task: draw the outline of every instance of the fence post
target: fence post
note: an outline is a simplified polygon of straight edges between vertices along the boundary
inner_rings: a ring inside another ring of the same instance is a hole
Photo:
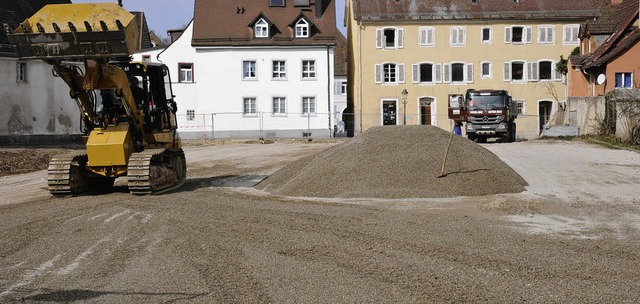
[[[211,122],[212,139],[216,138],[215,137],[215,135],[214,131],[215,133],[214,122],[215,122],[214,117],[215,113],[211,113],[211,118],[212,124]]]

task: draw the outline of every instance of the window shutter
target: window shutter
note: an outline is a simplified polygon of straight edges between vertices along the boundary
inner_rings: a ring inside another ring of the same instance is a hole
[[[511,43],[511,27],[505,27],[505,43]]]
[[[427,45],[427,29],[425,28],[420,28],[419,33],[419,45],[422,46]]]
[[[452,28],[450,32],[450,45],[455,45],[457,41],[458,37],[458,32],[457,28]]]
[[[554,29],[555,28],[551,27],[546,30],[548,30],[547,35],[547,41],[550,43],[555,43],[555,40]]]
[[[574,40],[578,40],[579,34],[579,27],[572,27],[572,35],[570,41],[570,42],[574,42]]]
[[[403,45],[404,35],[404,30],[402,29],[397,29],[396,32],[396,46],[399,48],[403,48],[404,44]]]
[[[382,83],[382,65],[380,64],[375,64],[375,82],[378,83]]]
[[[445,64],[443,65],[444,83],[449,83],[451,78],[451,64]]]
[[[383,30],[381,29],[377,29],[376,32],[376,48],[382,48],[383,44],[382,43]]]
[[[566,26],[564,28],[564,32],[563,43],[569,43],[571,38],[570,39],[571,33],[571,28]]]
[[[466,36],[465,28],[460,28],[458,37],[459,39],[458,44],[464,45],[466,43],[466,39],[465,34]]]
[[[435,33],[435,29],[433,28],[429,28],[427,31],[427,45],[434,46],[435,44],[435,36],[434,38]]]
[[[420,68],[419,64],[413,64],[412,67],[412,82],[415,83],[419,83],[420,81]]]
[[[526,37],[525,41],[529,44],[532,43],[532,28],[531,26],[527,26],[525,29],[525,33]]]
[[[474,73],[473,64],[471,63],[465,65],[466,69],[467,80],[465,80],[469,83],[473,83],[474,81]]]
[[[531,76],[530,80],[533,81],[539,81],[539,63],[537,62],[531,62],[531,66],[530,67],[531,71],[530,72]]]
[[[545,43],[547,41],[546,34],[546,28],[542,27],[539,27],[538,30],[538,42],[541,43]]]
[[[442,82],[442,65],[440,64],[437,64],[433,65],[433,66],[435,77],[435,82],[439,83]]]
[[[405,83],[405,65],[403,64],[399,64],[397,65],[398,73],[398,82],[401,83]]]
[[[528,62],[527,65],[527,80],[531,81],[533,80],[533,76],[532,73],[533,69],[532,66],[533,62]]]
[[[511,63],[509,62],[504,62],[503,79],[505,81],[511,81]]]
[[[563,77],[562,73],[557,71],[557,62],[554,62],[552,65],[552,69],[553,79],[555,79],[557,81],[562,81],[562,77]]]

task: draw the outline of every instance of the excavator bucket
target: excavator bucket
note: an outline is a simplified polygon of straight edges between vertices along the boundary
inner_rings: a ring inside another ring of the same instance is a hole
[[[84,3],[80,4],[53,4],[47,5],[30,18],[24,21],[12,34],[8,28],[7,36],[11,43],[16,45],[19,57],[23,59],[38,59],[47,60],[52,59],[77,60],[88,59],[129,57],[135,50],[139,35],[134,15],[114,3]]]

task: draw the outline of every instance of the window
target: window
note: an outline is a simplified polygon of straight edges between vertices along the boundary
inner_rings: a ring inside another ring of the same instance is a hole
[[[308,22],[301,18],[295,25],[295,36],[298,38],[305,38],[309,37],[309,26]]]
[[[484,79],[488,79],[492,78],[492,67],[491,62],[482,62],[481,65],[481,77]]]
[[[539,64],[538,68],[539,72],[539,80],[552,80],[553,71],[552,67],[553,65],[551,61],[541,61],[537,64]]]
[[[631,88],[633,87],[632,80],[633,78],[631,73],[615,73],[615,87],[618,88]]]
[[[541,44],[554,44],[555,40],[555,33],[554,28],[556,28],[552,25],[542,25],[538,26],[538,43]]]
[[[26,82],[27,80],[27,71],[26,62],[17,62],[16,67],[17,76],[16,81],[19,82]]]
[[[256,61],[243,61],[243,79],[255,79],[257,78],[256,69]]]
[[[347,82],[342,82],[341,85],[340,91],[340,95],[346,95],[347,93]]]
[[[302,63],[302,78],[305,79],[311,79],[316,77],[316,75],[315,60],[303,60]]]
[[[518,115],[525,115],[526,113],[526,102],[523,100],[515,100],[517,107]]]
[[[532,30],[530,26],[524,27],[526,26],[512,26],[510,27],[505,27],[505,43],[521,44],[530,43],[532,42],[531,38],[532,34],[531,32]]]
[[[260,19],[255,25],[254,27],[255,31],[255,37],[260,38],[265,38],[269,37],[268,24],[264,19]]]
[[[310,5],[309,0],[294,0],[294,6],[308,6]]]
[[[490,27],[483,27],[481,30],[481,43],[485,44],[489,44],[492,43],[492,28]]]
[[[179,63],[179,77],[178,81],[181,82],[193,82],[193,63]]]
[[[451,27],[450,30],[450,45],[453,46],[464,46],[466,42],[465,27]]]
[[[435,46],[435,28],[433,27],[421,27],[419,30],[419,46],[424,46],[431,47]]]
[[[279,114],[286,114],[286,98],[284,97],[273,97],[273,113],[274,115]]]
[[[272,78],[275,79],[286,79],[286,61],[274,60],[272,63]]]
[[[386,63],[382,64],[375,64],[375,83],[404,83],[405,79],[404,74],[404,64]]]
[[[449,64],[443,64],[444,72],[444,83],[469,83],[473,82],[473,64],[467,63],[469,64],[461,63],[453,63]]]
[[[257,114],[257,105],[256,98],[254,97],[245,97],[243,100],[243,114],[246,115],[253,115]]]
[[[194,121],[195,119],[195,110],[188,110],[186,111],[187,121]]]
[[[579,25],[575,24],[571,25],[564,25],[563,28],[563,44],[567,44],[571,45],[578,44],[579,42]]]
[[[434,83],[434,65],[431,63],[421,63],[419,64],[413,64],[413,83]]]
[[[285,0],[269,0],[269,5],[272,7],[284,7],[285,5]]]
[[[403,48],[403,29],[387,28],[383,29],[377,29],[376,34],[376,48],[392,49]]]
[[[511,62],[505,62],[504,65],[504,81],[524,81],[524,75],[525,62],[523,61],[515,61]]]
[[[302,111],[304,115],[307,115],[316,113],[316,110],[315,97],[303,97],[302,100]]]

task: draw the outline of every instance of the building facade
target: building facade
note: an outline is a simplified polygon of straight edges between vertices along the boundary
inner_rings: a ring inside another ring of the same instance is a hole
[[[437,4],[422,0],[347,0],[346,19],[348,23],[349,58],[348,99],[353,108],[353,127],[356,134],[374,126],[401,124],[433,125],[449,130],[452,124],[447,115],[449,94],[464,94],[467,89],[506,89],[518,104],[519,110],[517,138],[535,138],[554,112],[567,96],[564,75],[556,70],[561,54],[567,59],[572,50],[579,46],[579,29],[581,23],[599,16],[600,12],[592,1],[531,0],[511,1],[479,1],[461,0],[441,1]]]
[[[151,61],[158,60],[170,68],[173,89],[178,105],[178,130],[183,138],[304,137],[331,137],[335,123],[333,96],[335,87],[333,70],[337,28],[335,24],[335,4],[330,0],[315,1],[289,0],[243,0],[235,1],[217,0],[213,1],[196,1],[194,19],[173,43],[157,55],[142,53],[135,56],[146,56]]]

